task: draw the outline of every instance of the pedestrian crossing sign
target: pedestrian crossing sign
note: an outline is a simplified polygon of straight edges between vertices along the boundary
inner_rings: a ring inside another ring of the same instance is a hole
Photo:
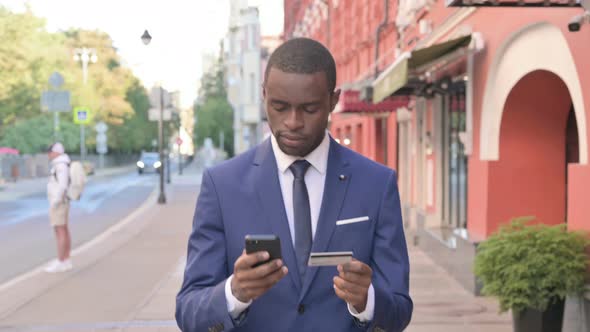
[[[90,123],[91,118],[91,114],[90,110],[86,107],[78,107],[74,109],[73,113],[73,117],[74,123],[84,125]]]

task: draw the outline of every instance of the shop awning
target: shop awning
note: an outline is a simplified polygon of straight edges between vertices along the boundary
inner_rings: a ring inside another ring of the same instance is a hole
[[[444,56],[460,48],[467,47],[471,41],[471,35],[469,35],[444,42],[403,54],[400,58],[380,75],[373,84],[373,103],[378,103],[405,87],[414,83],[416,78],[412,76],[414,70],[435,61],[439,58]],[[411,90],[406,91],[402,94],[411,94]]]
[[[378,103],[373,103],[360,100],[360,95],[359,91],[352,90],[342,91],[339,104],[337,106],[336,112],[347,113],[370,113],[391,112],[395,111],[399,108],[408,106],[409,98],[406,96],[395,96],[385,99]]]
[[[0,155],[6,154],[11,155],[19,155],[19,150],[13,148],[7,147],[0,147]]]

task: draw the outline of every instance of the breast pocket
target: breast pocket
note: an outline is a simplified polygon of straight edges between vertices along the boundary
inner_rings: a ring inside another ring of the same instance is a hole
[[[372,247],[374,234],[374,220],[369,217],[342,218],[336,222],[334,237],[331,242],[334,251],[353,251],[353,256],[358,259],[363,260],[367,259]]]

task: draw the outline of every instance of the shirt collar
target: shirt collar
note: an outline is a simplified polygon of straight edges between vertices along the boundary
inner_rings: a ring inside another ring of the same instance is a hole
[[[303,158],[288,155],[281,150],[274,135],[271,134],[271,142],[272,148],[277,164],[279,171],[284,174],[292,163],[299,159],[305,159],[321,174],[325,174],[327,167],[328,157],[330,142],[328,131],[326,131],[324,138],[320,144],[313,151]]]

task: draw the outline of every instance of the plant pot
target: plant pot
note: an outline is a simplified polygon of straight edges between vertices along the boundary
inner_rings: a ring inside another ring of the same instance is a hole
[[[561,332],[562,330],[564,311],[564,299],[557,299],[550,304],[546,311],[542,312],[534,309],[526,309],[520,312],[513,312],[513,324],[514,332]]]

